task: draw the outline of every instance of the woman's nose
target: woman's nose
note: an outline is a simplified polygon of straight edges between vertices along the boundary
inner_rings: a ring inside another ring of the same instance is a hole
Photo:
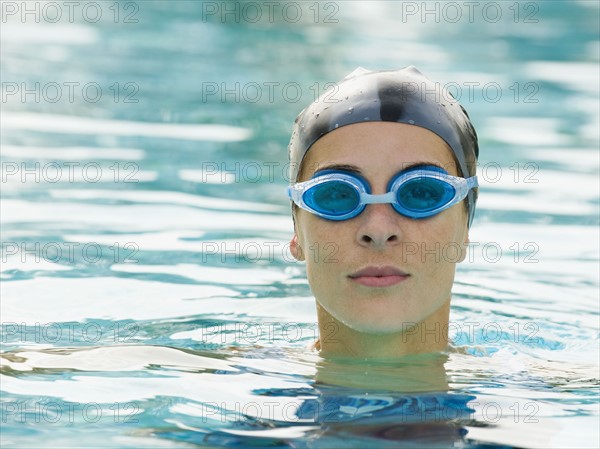
[[[401,220],[398,214],[390,204],[369,204],[358,218],[360,222],[356,235],[357,241],[361,246],[369,247],[375,249],[384,249],[387,247],[398,245],[401,241],[402,237],[402,231],[400,227]]]

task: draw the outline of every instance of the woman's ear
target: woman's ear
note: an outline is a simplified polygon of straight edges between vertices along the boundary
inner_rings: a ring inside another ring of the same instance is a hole
[[[290,245],[290,251],[292,255],[296,260],[300,261],[304,261],[305,257],[302,248],[298,242],[298,238],[297,233],[294,233],[293,237],[291,238]]]

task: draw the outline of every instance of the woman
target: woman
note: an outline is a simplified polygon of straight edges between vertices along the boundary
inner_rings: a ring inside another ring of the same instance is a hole
[[[291,252],[297,260],[306,261],[307,277],[317,303],[320,338],[316,345],[323,356],[387,357],[446,350],[448,342],[449,309],[456,264],[465,258],[469,240],[468,231],[474,215],[477,192],[476,166],[478,154],[477,136],[466,112],[446,90],[426,78],[413,66],[396,71],[370,72],[359,68],[299,114],[290,143],[291,184],[287,193],[293,201],[294,234],[291,240]]]

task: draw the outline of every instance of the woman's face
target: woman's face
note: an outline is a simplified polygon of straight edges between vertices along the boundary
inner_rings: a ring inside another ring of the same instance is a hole
[[[298,260],[306,260],[307,276],[314,295],[321,308],[334,319],[359,332],[386,334],[406,330],[407,326],[420,322],[449,303],[456,263],[464,260],[468,238],[466,209],[462,202],[430,218],[414,219],[400,215],[388,204],[371,204],[357,217],[344,221],[329,221],[298,208],[295,215],[296,230],[291,242],[291,252]],[[417,126],[387,122],[367,122],[342,127],[324,136],[314,144],[304,159],[300,182],[310,179],[315,172],[328,168],[347,169],[352,166],[369,182],[372,194],[384,194],[391,177],[412,164],[436,165],[446,169],[450,175],[458,175],[451,151],[443,140],[433,133]],[[393,276],[370,276],[364,269],[381,269],[383,266],[392,271]]]

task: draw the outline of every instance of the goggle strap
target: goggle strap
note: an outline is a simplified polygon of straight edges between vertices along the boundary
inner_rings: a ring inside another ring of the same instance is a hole
[[[478,187],[478,181],[477,176],[474,176],[466,179],[467,183],[468,190],[469,190],[473,188]]]
[[[298,204],[300,201],[302,193],[301,189],[299,189],[297,183],[296,185],[288,186],[286,189],[286,193],[289,199],[290,198],[294,203]]]
[[[456,192],[454,201],[452,201],[444,208],[449,207],[455,204],[459,201],[465,198],[470,190],[478,185],[477,177],[474,176],[469,178],[459,178],[460,180],[464,179],[464,181],[454,185]]]

